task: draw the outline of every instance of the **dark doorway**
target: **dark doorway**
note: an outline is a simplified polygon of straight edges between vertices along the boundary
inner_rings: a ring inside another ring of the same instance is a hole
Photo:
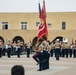
[[[3,37],[0,36],[0,40],[2,40],[3,42],[4,45],[4,40]]]
[[[12,41],[14,42],[15,40],[17,42],[19,40],[24,43],[24,39],[20,36],[15,36],[17,37],[14,37]]]
[[[32,40],[32,44],[35,45],[37,41],[37,36]]]

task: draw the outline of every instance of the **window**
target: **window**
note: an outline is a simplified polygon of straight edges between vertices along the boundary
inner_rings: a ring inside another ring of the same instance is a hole
[[[2,28],[3,30],[8,29],[8,22],[2,22]]]
[[[23,30],[27,30],[27,22],[21,22],[21,29]]]
[[[36,27],[38,27],[40,23],[41,22],[36,22]]]
[[[50,23],[48,23],[48,28],[51,28],[52,26],[52,24]]]
[[[65,30],[66,28],[66,22],[62,22],[62,30]]]

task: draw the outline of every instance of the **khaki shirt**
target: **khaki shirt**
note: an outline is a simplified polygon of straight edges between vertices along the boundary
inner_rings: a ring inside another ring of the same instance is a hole
[[[54,45],[55,48],[60,48],[61,46],[62,45],[58,42],[57,41]]]
[[[19,41],[17,44],[18,48],[20,48],[21,44]]]
[[[48,46],[47,47],[48,52],[52,51],[51,50],[51,46],[50,45]]]
[[[76,50],[76,45],[74,43],[73,49]]]
[[[31,43],[29,42],[26,44],[27,48],[30,48],[31,47]]]
[[[11,48],[12,44],[11,42],[8,42],[8,48]]]
[[[40,45],[38,49],[39,49],[38,52],[43,52],[43,45]]]

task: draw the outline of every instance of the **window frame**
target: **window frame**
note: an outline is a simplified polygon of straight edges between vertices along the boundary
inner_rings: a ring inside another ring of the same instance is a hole
[[[20,27],[21,30],[27,30],[28,29],[28,25],[27,22],[21,22]],[[23,25],[23,29],[22,27]],[[22,25],[22,23],[23,23],[23,24]]]
[[[40,22],[36,22],[36,27],[39,27]]]
[[[48,28],[52,28],[52,24],[50,23],[48,23]],[[49,27],[49,25],[50,25],[50,26]]]
[[[8,30],[9,29],[9,25],[8,22],[2,22],[2,30]],[[7,24],[7,28],[6,26]]]
[[[66,22],[62,22],[62,30],[66,30]]]

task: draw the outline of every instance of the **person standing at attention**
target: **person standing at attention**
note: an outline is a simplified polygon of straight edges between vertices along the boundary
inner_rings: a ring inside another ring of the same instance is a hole
[[[11,56],[11,48],[12,50],[11,45],[12,47],[12,42],[9,40],[8,39],[8,44],[7,55],[9,59]]]
[[[17,51],[17,57],[20,58],[20,54],[21,48],[20,47],[21,45],[20,40],[18,40],[17,45],[18,46]]]
[[[29,42],[28,41],[26,45],[27,49],[27,56],[29,59],[30,55],[30,51],[31,43]]]

